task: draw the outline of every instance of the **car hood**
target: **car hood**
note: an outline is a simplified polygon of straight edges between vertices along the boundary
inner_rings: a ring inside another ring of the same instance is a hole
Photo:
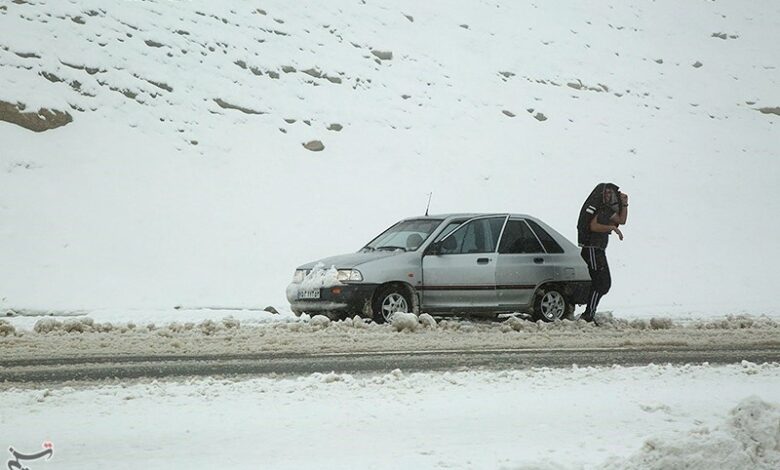
[[[338,269],[346,269],[355,267],[364,263],[397,255],[403,253],[402,251],[376,251],[372,252],[362,252],[339,255],[326,258],[299,266],[297,269],[311,269],[321,262],[325,268],[330,268],[332,265]]]

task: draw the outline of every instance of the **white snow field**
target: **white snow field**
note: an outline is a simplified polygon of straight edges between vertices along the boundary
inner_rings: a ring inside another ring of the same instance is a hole
[[[7,389],[2,391],[0,441],[26,453],[38,450],[44,440],[54,444],[54,454],[49,462],[29,462],[30,469],[93,469],[319,468],[574,469],[752,469],[771,470],[780,466],[780,366],[745,363],[728,366],[664,366],[551,369],[500,372],[470,371],[408,374],[398,370],[386,375],[315,374],[307,377],[240,380],[214,378],[177,382],[102,383],[100,387],[69,386],[41,389]]]
[[[632,197],[625,242],[612,241],[609,252],[615,284],[601,306],[618,314],[772,314],[780,253],[775,237],[780,209],[778,141],[780,6],[777,1],[657,2],[370,1],[348,0],[294,2],[190,1],[23,0],[0,3],[0,188],[0,307],[59,311],[126,308],[129,316],[147,309],[182,307],[287,307],[283,292],[297,264],[357,249],[397,219],[424,213],[428,193],[433,192],[432,213],[471,211],[527,212],[541,217],[573,240],[579,205],[598,181],[615,181]],[[38,134],[8,121],[24,117],[43,127],[59,123],[64,114],[34,114],[39,108],[69,114],[73,122]],[[320,140],[325,149],[313,152],[302,144]]]
[[[122,354],[218,354],[244,352],[370,351],[460,347],[716,346],[722,342],[776,348],[780,339],[777,304],[780,155],[780,3],[772,0],[555,2],[407,0],[250,1],[0,0],[0,314],[0,352],[3,360]],[[0,445],[30,454],[53,442],[53,458],[23,462],[30,470],[92,468],[162,469],[237,468],[679,469],[780,469],[780,364],[743,364],[546,369],[302,376],[49,384],[0,383]],[[624,241],[609,244],[613,289],[601,302],[604,327],[564,321],[549,326],[513,319],[495,324],[402,318],[393,326],[292,316],[283,294],[297,264],[357,249],[398,219],[422,214],[432,192],[431,212],[516,212],[536,215],[573,240],[579,205],[598,182],[615,181],[631,198]],[[13,455],[0,450],[0,466],[7,466]]]

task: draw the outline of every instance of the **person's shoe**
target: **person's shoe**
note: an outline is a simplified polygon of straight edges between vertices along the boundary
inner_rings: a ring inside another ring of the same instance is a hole
[[[594,322],[594,318],[592,316],[586,315],[584,312],[579,318],[579,319],[590,323],[590,322]]]

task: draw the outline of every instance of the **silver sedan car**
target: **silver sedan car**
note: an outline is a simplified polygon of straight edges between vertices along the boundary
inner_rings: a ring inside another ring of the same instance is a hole
[[[588,270],[575,245],[542,221],[529,215],[505,214],[453,214],[409,218],[396,223],[355,253],[327,258],[298,267],[286,293],[293,313],[325,314],[331,317],[358,314],[381,323],[397,312],[494,315],[513,312],[528,313],[542,321],[553,321],[573,313],[574,304],[585,304],[590,281]]]

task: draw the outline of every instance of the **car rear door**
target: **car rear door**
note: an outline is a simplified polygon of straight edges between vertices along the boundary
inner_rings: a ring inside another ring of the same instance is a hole
[[[555,270],[542,244],[525,219],[512,217],[507,222],[499,246],[496,267],[497,302],[500,308],[517,308],[528,305],[532,302],[536,287],[543,282],[553,278]]]
[[[426,254],[423,258],[422,268],[423,272],[423,309],[431,311],[456,311],[485,310],[497,307],[496,286],[496,251],[500,234],[507,216],[493,216],[473,219],[467,222],[441,240],[439,254]]]

